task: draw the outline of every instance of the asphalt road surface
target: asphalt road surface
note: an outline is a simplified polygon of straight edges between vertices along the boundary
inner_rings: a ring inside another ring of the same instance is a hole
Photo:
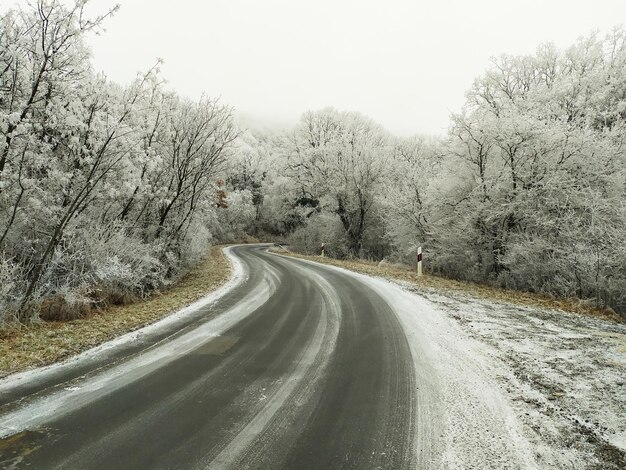
[[[0,468],[65,469],[202,469],[206,468],[311,469],[399,469],[416,467],[416,371],[407,339],[394,310],[374,291],[354,277],[326,267],[275,255],[258,245],[231,249],[243,269],[243,280],[213,304],[205,306],[131,342],[107,349],[92,358],[0,390]]]

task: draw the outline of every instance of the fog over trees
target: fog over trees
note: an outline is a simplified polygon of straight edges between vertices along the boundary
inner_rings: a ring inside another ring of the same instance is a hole
[[[92,306],[124,302],[168,285],[201,257],[212,243],[240,241],[246,233],[262,240],[284,240],[302,252],[317,253],[323,242],[329,255],[413,264],[417,246],[424,246],[426,269],[431,273],[536,292],[587,299],[597,305],[626,311],[626,44],[624,30],[617,29],[607,37],[587,36],[563,52],[543,44],[532,57],[501,56],[469,88],[463,112],[452,116],[446,137],[397,138],[364,115],[330,108],[305,112],[296,128],[274,133],[237,128],[229,105],[208,97],[193,102],[168,89],[157,64],[125,88],[92,71],[84,37],[99,28],[109,13],[88,20],[83,13],[84,0],[68,8],[55,1],[39,1],[35,6],[1,13],[0,22],[0,323],[80,315]]]

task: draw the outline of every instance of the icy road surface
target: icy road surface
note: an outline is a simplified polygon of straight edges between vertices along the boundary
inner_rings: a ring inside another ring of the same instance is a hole
[[[558,458],[540,447],[502,378],[507,370],[482,339],[471,337],[451,314],[451,304],[417,295],[395,284],[335,268],[267,253],[265,245],[233,247],[226,252],[235,266],[233,278],[226,287],[170,318],[56,366],[0,380],[0,468],[180,468],[337,469],[540,468]]]

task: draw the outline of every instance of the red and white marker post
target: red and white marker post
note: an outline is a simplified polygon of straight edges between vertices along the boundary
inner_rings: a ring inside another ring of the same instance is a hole
[[[417,250],[417,274],[418,276],[422,276],[423,275],[422,266],[422,248],[420,245]]]

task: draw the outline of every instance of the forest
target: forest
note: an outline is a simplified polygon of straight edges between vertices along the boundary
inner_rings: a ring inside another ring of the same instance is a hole
[[[79,317],[95,306],[124,303],[170,285],[198,261],[212,244],[238,242],[247,238],[288,243],[293,250],[316,255],[323,242],[328,256],[413,265],[417,246],[423,246],[426,273],[555,296],[578,298],[594,306],[626,312],[626,33],[619,27],[605,37],[592,33],[563,51],[550,44],[540,45],[534,55],[496,57],[468,89],[462,111],[451,116],[447,135],[398,137],[361,113],[330,108],[305,111],[296,127],[274,132],[243,128],[233,108],[215,98],[188,99],[169,89],[157,63],[128,86],[117,85],[92,69],[86,36],[100,30],[112,11],[86,19],[83,0],[67,6],[55,1],[42,0],[32,6],[0,12],[0,325]]]

